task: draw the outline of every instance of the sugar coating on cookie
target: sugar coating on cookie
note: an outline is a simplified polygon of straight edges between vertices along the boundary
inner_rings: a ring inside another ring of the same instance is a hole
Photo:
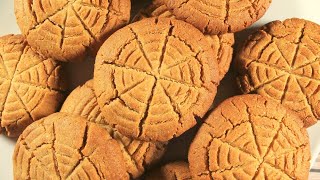
[[[255,22],[262,17],[271,4],[271,0],[239,0],[235,1],[227,0],[217,0],[213,1],[203,0],[164,0],[163,2],[167,5],[169,9],[178,19],[183,20],[193,25],[203,32],[210,34],[221,34],[235,32],[240,31],[251,25]]]
[[[289,19],[282,22],[278,21],[271,22],[249,37],[249,38],[239,52],[236,64],[239,74],[239,85],[244,93],[248,93],[255,92],[262,95],[280,102],[288,108],[298,113],[300,117],[304,120],[305,128],[315,124],[320,117],[320,74],[318,70],[320,67],[320,26],[312,22],[300,19]]]
[[[27,44],[23,36],[21,35],[8,35],[6,36],[0,37],[0,87],[0,115],[1,127],[5,129],[8,136],[14,137],[19,136],[26,126],[39,119],[55,112],[59,109],[64,99],[64,92],[66,89],[63,77],[63,70],[60,64],[52,59],[45,58],[32,50]]]
[[[143,140],[162,141],[167,141],[174,137],[178,136],[196,124],[195,116],[203,117],[211,105],[216,93],[218,78],[218,67],[217,62],[212,59],[212,50],[205,39],[202,33],[191,25],[181,21],[162,18],[150,18],[132,24],[114,33],[103,45],[98,53],[95,66],[94,79],[94,89],[102,112],[108,123],[115,125],[119,132],[127,136]]]
[[[310,148],[308,135],[300,118],[293,112],[288,110],[278,103],[267,99],[259,95],[243,95],[230,98],[225,101],[214,110],[199,130],[189,149],[189,155],[190,170],[194,179],[296,179],[308,179],[310,164]]]
[[[124,157],[128,173],[129,173],[132,178],[137,178],[144,173],[145,168],[149,167],[155,163],[160,160],[164,153],[166,148],[166,143],[154,142],[150,142],[135,140],[122,135],[115,128],[108,124],[104,117],[102,115],[99,106],[98,106],[96,97],[93,90],[93,81],[91,80],[81,86],[77,88],[68,96],[61,109],[61,112],[70,113],[70,114],[79,115],[86,118],[87,121],[95,123],[106,129],[109,133],[112,138],[116,140],[119,144]]]
[[[192,180],[192,179],[189,168],[189,164],[185,162],[181,161],[176,161],[178,162],[173,162],[165,165],[158,169],[156,169],[147,174],[145,179],[148,180]]]
[[[233,53],[233,46],[235,41],[234,38],[234,34],[232,33],[228,33],[224,34],[218,35],[213,35],[205,34],[205,36],[214,52],[212,56],[213,56],[217,59],[219,68],[219,79],[221,80],[229,70],[232,59]],[[175,19],[175,16],[170,12],[168,8],[165,4],[164,0],[153,0],[152,3],[145,8],[143,9],[134,17],[134,21],[138,21],[143,19],[152,17],[167,18],[171,18]]]
[[[63,61],[79,61],[83,59],[85,55],[96,52],[98,48],[111,33],[123,26],[130,20],[130,14],[131,4],[130,0],[54,0],[35,0],[31,1],[27,0],[15,0],[15,13],[18,24],[23,34],[25,35],[30,46],[47,57],[51,57]]]
[[[80,179],[78,177],[92,179],[119,179],[124,180],[129,179],[125,166],[124,160],[118,143],[110,137],[109,133],[104,129],[93,123],[89,123],[83,118],[79,116],[74,116],[64,113],[56,113],[40,120],[28,126],[19,138],[15,148],[13,157],[14,169],[14,175],[15,179]]]

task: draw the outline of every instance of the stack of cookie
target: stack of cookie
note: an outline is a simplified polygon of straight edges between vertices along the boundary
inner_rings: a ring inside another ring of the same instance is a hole
[[[233,57],[234,33],[243,30],[261,18],[270,5],[271,0],[210,1],[200,0],[154,0],[133,18],[133,23],[129,24],[131,4],[130,0],[77,0],[41,1],[15,0],[15,12],[22,35],[10,35],[0,38],[1,81],[1,125],[8,136],[15,137],[20,135],[13,155],[15,179],[136,179],[142,176],[150,179],[307,179],[310,163],[310,145],[306,128],[316,123],[320,115],[318,108],[320,100],[319,87],[320,78],[318,70],[320,58],[320,26],[306,20],[290,19],[283,22],[277,21],[268,24],[249,37],[235,55],[235,68],[238,73],[238,83],[242,92],[249,94],[229,98],[214,110],[208,113],[216,95],[220,82],[228,71]],[[189,149],[188,162],[174,162],[141,176],[163,157],[168,142],[186,132],[197,124],[196,118],[204,118],[206,114],[206,119],[200,122],[201,126]],[[79,62],[90,55],[95,57],[94,78],[73,90],[68,96],[63,67],[65,62]]]

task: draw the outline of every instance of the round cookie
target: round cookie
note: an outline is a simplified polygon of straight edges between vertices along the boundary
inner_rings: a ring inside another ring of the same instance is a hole
[[[19,138],[15,148],[13,157],[14,169],[14,175],[15,179],[80,179],[78,177],[92,179],[129,179],[120,148],[117,142],[111,138],[108,132],[104,129],[93,123],[89,123],[83,118],[79,116],[74,116],[64,113],[56,113],[29,125]]]
[[[116,140],[119,144],[124,157],[128,173],[130,174],[130,177],[135,179],[144,173],[145,168],[149,167],[155,163],[160,160],[164,153],[166,148],[166,143],[150,142],[141,141],[128,138],[119,133],[115,128],[109,125],[105,119],[101,114],[100,108],[98,107],[97,100],[94,93],[93,88],[93,81],[91,80],[85,84],[75,89],[68,97],[61,108],[61,112],[70,113],[70,114],[79,115],[86,118],[88,122],[89,121],[95,123],[108,130],[111,137]]]
[[[310,147],[308,135],[300,118],[293,112],[272,100],[268,100],[259,95],[243,95],[230,98],[222,103],[210,114],[208,118],[199,130],[189,149],[189,159],[191,175],[195,179],[296,179],[308,179],[310,164]]]
[[[164,0],[163,2],[165,3],[171,12],[175,15],[177,19],[183,20],[193,25],[203,32],[210,34],[219,34],[230,33],[240,31],[246,28],[251,25],[255,22],[262,17],[271,4],[271,0],[236,0],[238,1],[222,0],[211,1],[205,0]]]
[[[0,37],[0,104],[0,116],[1,126],[5,129],[8,136],[13,137],[17,137],[30,124],[34,121],[51,114],[57,111],[60,107],[64,99],[64,92],[66,89],[63,77],[63,70],[60,64],[52,59],[45,58],[31,49],[27,44],[22,35],[8,35],[6,36]]]
[[[147,174],[145,179],[148,180],[192,180],[192,178],[190,174],[189,167],[188,163],[181,161],[177,161],[179,162],[175,162],[167,164],[160,168],[155,170],[148,174]]]
[[[247,41],[240,50],[236,62],[236,66],[239,73],[238,81],[241,89],[244,93],[257,93],[266,97],[273,99],[299,114],[300,118],[304,120],[305,128],[315,124],[320,117],[320,93],[319,89],[320,83],[320,74],[318,70],[320,66],[320,26],[312,22],[300,19],[289,19],[282,22],[276,21],[270,23],[266,25],[249,37]]]
[[[232,33],[226,33],[228,34],[214,35],[205,34],[206,39],[207,39],[210,44],[212,49],[213,49],[213,56],[217,58],[219,69],[219,79],[221,80],[229,70],[232,59],[233,53],[234,38],[234,34]],[[175,19],[175,16],[169,11],[167,5],[166,7],[165,2],[166,0],[153,0],[151,4],[147,7],[143,9],[135,16],[134,21],[138,21],[147,18],[154,17],[167,18],[171,18]]]
[[[101,0],[97,1],[85,0],[65,0],[47,1],[37,0],[33,1],[25,0],[15,0],[15,13],[17,21],[21,31],[25,35],[28,42],[33,49],[48,57],[63,61],[81,61],[87,54],[96,52],[98,48],[111,33],[123,26],[129,21],[130,17],[131,4],[130,0]]]
[[[115,126],[119,132],[126,136],[142,140],[161,141],[167,141],[182,134],[196,124],[195,116],[203,117],[213,102],[216,93],[218,81],[218,67],[217,63],[212,56],[213,52],[202,33],[191,25],[181,21],[163,18],[150,18],[129,25],[113,34],[102,46],[97,55],[94,74],[94,88],[97,99],[103,115],[109,123]]]

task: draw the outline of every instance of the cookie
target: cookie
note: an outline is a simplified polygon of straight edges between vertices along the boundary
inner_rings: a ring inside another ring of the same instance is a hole
[[[134,16],[133,20],[134,22],[147,18],[155,17],[164,18],[174,18],[175,20],[175,16],[172,13],[168,8],[165,3],[166,0],[152,0],[151,4],[150,4],[146,7],[140,10],[137,15]]]
[[[131,4],[130,0],[101,0],[97,1],[81,0],[70,0],[48,1],[37,0],[33,1],[23,0],[15,0],[15,13],[17,21],[21,31],[26,38],[31,47],[44,55],[58,60],[72,62],[82,60],[87,54],[91,54],[96,52],[98,48],[108,36],[116,30],[125,25],[130,20],[130,14]]]
[[[196,124],[195,116],[202,117],[207,112],[213,101],[216,93],[218,81],[218,67],[217,63],[212,56],[213,52],[202,33],[191,25],[182,21],[163,18],[150,18],[129,25],[113,34],[102,46],[98,53],[96,60],[94,74],[94,88],[97,99],[103,115],[110,124],[114,125],[120,133],[126,136],[142,140],[159,141],[167,141],[182,134]]]
[[[163,155],[165,151],[166,147],[166,143],[150,142],[141,141],[128,138],[119,133],[113,126],[109,125],[105,119],[102,115],[95,96],[93,89],[93,81],[91,80],[82,86],[75,89],[68,97],[61,108],[61,112],[70,113],[70,114],[79,115],[86,118],[87,121],[95,123],[108,130],[111,137],[116,140],[119,144],[124,157],[128,173],[129,173],[132,178],[138,178],[144,171],[146,167],[149,167],[158,161]]]
[[[288,19],[282,22],[277,20],[266,25],[249,37],[247,41],[240,50],[236,62],[236,66],[239,73],[238,81],[241,89],[244,93],[256,93],[280,102],[288,108],[299,114],[300,118],[304,120],[305,128],[315,124],[320,117],[320,94],[319,90],[320,82],[320,74],[318,70],[320,66],[320,26],[312,22],[300,19]]]
[[[310,147],[308,135],[300,118],[293,112],[287,109],[278,103],[259,95],[243,95],[230,98],[219,105],[209,116],[198,132],[190,147],[188,156],[191,174],[194,179],[308,179],[310,164]]]
[[[30,124],[34,121],[58,111],[64,99],[64,91],[66,90],[62,66],[52,59],[46,58],[32,50],[22,35],[8,35],[6,36],[0,37],[0,72],[0,115],[1,127],[5,128],[7,135],[11,137],[19,136],[22,131]]]
[[[145,179],[148,180],[192,180],[192,178],[190,174],[189,167],[188,163],[181,161],[177,161],[179,162],[175,162],[167,164],[162,167],[151,172],[152,173],[147,174]]]
[[[120,147],[116,141],[110,137],[108,131],[93,123],[88,122],[83,118],[79,116],[74,116],[64,113],[56,113],[40,120],[28,126],[19,138],[15,148],[13,157],[14,169],[14,179],[80,179],[84,178],[89,179],[129,179],[125,166]]]
[[[235,1],[225,0],[214,1],[200,0],[163,0],[171,12],[175,15],[177,19],[183,20],[193,25],[203,32],[210,34],[219,34],[230,33],[240,31],[248,27],[262,17],[271,4],[271,0],[239,0]]]
[[[229,70],[232,59],[233,53],[234,38],[234,34],[232,33],[226,33],[228,34],[217,35],[213,35],[205,34],[205,36],[208,41],[209,42],[214,53],[213,54],[214,57],[217,58],[219,70],[219,79],[221,80]],[[175,16],[170,12],[168,8],[165,4],[164,0],[153,0],[151,4],[147,7],[143,9],[135,16],[134,21],[138,21],[143,19],[152,17],[167,18],[171,18],[175,19]]]

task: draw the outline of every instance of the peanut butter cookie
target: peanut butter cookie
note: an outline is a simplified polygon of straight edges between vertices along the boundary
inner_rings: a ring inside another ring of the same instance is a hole
[[[219,79],[221,80],[229,70],[232,59],[233,52],[234,38],[234,34],[232,33],[226,33],[228,34],[214,35],[205,34],[206,39],[207,39],[210,44],[212,49],[213,49],[213,56],[217,59],[219,68]],[[151,4],[147,7],[143,9],[135,16],[134,21],[142,20],[143,19],[152,17],[167,18],[171,18],[175,19],[175,17],[169,10],[165,3],[166,0],[153,0]]]
[[[189,167],[188,163],[182,161],[178,161],[178,162],[169,163],[162,167],[153,171],[146,176],[146,180],[192,180],[191,173],[190,175]]]
[[[85,55],[91,52],[96,52],[98,48],[110,34],[127,23],[130,18],[130,14],[131,4],[130,0],[101,0],[97,1],[85,0],[35,0],[31,1],[27,0],[15,0],[15,11],[17,22],[23,34],[25,35],[28,42],[32,48],[48,57],[63,61],[78,61],[84,59]]]
[[[244,29],[252,24],[262,17],[270,5],[272,0],[239,0],[235,1],[227,0],[217,0],[213,1],[203,0],[164,0],[170,11],[175,15],[177,19],[183,20],[193,25],[203,32],[210,34],[221,34],[235,32],[240,31]]]
[[[275,100],[284,105],[288,108],[298,113],[303,122],[304,120],[305,128],[315,124],[320,117],[320,74],[318,69],[320,68],[320,26],[312,22],[300,19],[290,19],[283,21],[275,21],[270,23],[263,27],[251,36],[240,50],[236,62],[236,66],[239,73],[239,83],[240,87],[244,93],[256,93]]]
[[[191,175],[195,179],[288,179],[308,179],[310,164],[310,148],[308,135],[300,118],[293,112],[272,100],[268,100],[259,95],[243,95],[230,98],[225,101],[214,110],[199,130],[189,150],[189,159]]]
[[[167,141],[174,137],[178,136],[196,124],[195,116],[203,117],[213,102],[216,93],[218,81],[218,65],[212,56],[213,52],[209,44],[202,33],[191,25],[182,21],[164,18],[149,18],[144,20],[131,24],[113,34],[103,45],[98,53],[95,66],[94,79],[94,88],[97,99],[103,115],[109,123],[115,126],[119,132],[126,136],[142,140],[161,141]]]
[[[75,89],[68,97],[64,103],[62,107],[61,112],[70,113],[70,114],[79,115],[86,118],[90,122],[96,123],[107,130],[112,138],[116,140],[119,144],[126,164],[127,170],[131,177],[135,179],[144,173],[145,167],[149,167],[160,159],[164,153],[166,148],[166,143],[150,142],[141,141],[132,139],[124,136],[118,132],[115,128],[108,124],[104,117],[102,115],[95,96],[93,89],[93,81],[91,80],[85,84]]]
[[[120,147],[116,140],[112,139],[106,130],[93,123],[88,122],[83,118],[79,116],[72,116],[65,113],[56,113],[40,120],[27,127],[20,137],[16,145],[13,157],[14,167],[14,179],[84,179],[120,179],[122,180],[129,179],[125,166]]]
[[[1,127],[5,128],[7,135],[11,137],[19,136],[22,131],[30,124],[34,121],[58,111],[64,99],[64,92],[66,89],[63,77],[63,70],[61,65],[52,59],[45,58],[31,49],[22,35],[9,35],[0,37],[0,115]]]

